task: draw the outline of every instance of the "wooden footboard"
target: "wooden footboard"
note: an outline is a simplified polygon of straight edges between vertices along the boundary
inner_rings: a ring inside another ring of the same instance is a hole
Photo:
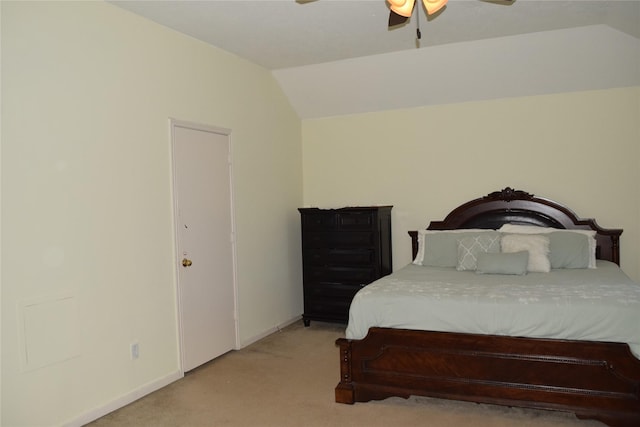
[[[336,402],[346,403],[382,399],[393,396],[407,397],[417,395],[503,405],[569,411],[581,418],[597,419],[611,426],[640,426],[640,361],[633,356],[626,344],[507,337],[378,328],[372,328],[363,340],[339,339],[341,379],[335,390]]]

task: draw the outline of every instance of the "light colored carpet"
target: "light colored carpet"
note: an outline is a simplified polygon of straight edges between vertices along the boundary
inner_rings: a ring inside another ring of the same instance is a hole
[[[345,405],[334,402],[334,388],[339,380],[338,350],[333,342],[344,335],[344,326],[313,322],[305,329],[300,321],[242,350],[230,352],[189,373],[182,379],[90,424],[93,427],[126,426],[245,427],[262,426],[266,427],[379,426],[411,426],[448,427],[454,426],[485,427],[593,427],[605,425],[599,422],[578,420],[574,415],[557,412],[539,411],[417,397],[408,399],[392,398],[381,401]]]

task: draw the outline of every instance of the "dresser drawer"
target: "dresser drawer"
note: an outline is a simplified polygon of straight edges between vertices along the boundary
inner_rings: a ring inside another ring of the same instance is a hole
[[[337,215],[334,214],[330,215],[322,211],[317,213],[308,213],[302,216],[302,230],[324,230],[335,229],[337,224]]]
[[[310,265],[350,265],[359,266],[374,265],[376,252],[372,249],[337,249],[315,248],[309,248],[305,250],[304,257],[304,263]]]
[[[366,284],[370,283],[379,276],[375,267],[351,267],[329,266],[310,266],[308,265],[303,267],[304,273],[303,273],[305,283],[311,282],[316,283],[331,283]]]
[[[347,300],[350,302],[357,292],[367,284],[346,284],[324,283],[307,283],[304,287],[304,294],[305,300],[310,299],[317,300],[321,299],[342,300]]]
[[[352,247],[374,247],[374,233],[353,231],[335,232],[329,231],[327,232],[309,232],[303,233],[303,247],[329,248]]]
[[[348,321],[349,310],[351,302],[354,296],[363,286],[357,285],[353,286],[337,285],[322,285],[313,284],[304,286],[304,313],[306,317],[310,317],[318,319],[334,319],[344,321]]]
[[[369,230],[373,229],[374,225],[374,216],[369,212],[340,212],[337,216],[337,224],[340,229],[349,230]]]
[[[304,304],[304,318],[324,321],[348,323],[351,300],[336,300],[320,299],[322,300],[305,299]]]

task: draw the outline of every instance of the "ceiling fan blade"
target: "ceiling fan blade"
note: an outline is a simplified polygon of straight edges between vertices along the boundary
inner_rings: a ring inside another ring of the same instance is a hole
[[[388,23],[389,27],[400,25],[406,23],[406,22],[409,18],[400,15],[391,10],[390,9],[389,21]]]
[[[503,5],[510,6],[514,4],[516,0],[479,0],[486,3],[489,3],[499,5]]]

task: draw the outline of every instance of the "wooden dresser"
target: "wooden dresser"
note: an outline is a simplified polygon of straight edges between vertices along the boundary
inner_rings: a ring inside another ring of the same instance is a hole
[[[391,206],[377,206],[373,207],[351,207],[335,209],[301,208],[303,272],[304,302],[303,322],[308,327],[311,320],[344,323],[348,321],[349,309],[352,298],[359,289],[375,280],[392,272],[391,227]]]

